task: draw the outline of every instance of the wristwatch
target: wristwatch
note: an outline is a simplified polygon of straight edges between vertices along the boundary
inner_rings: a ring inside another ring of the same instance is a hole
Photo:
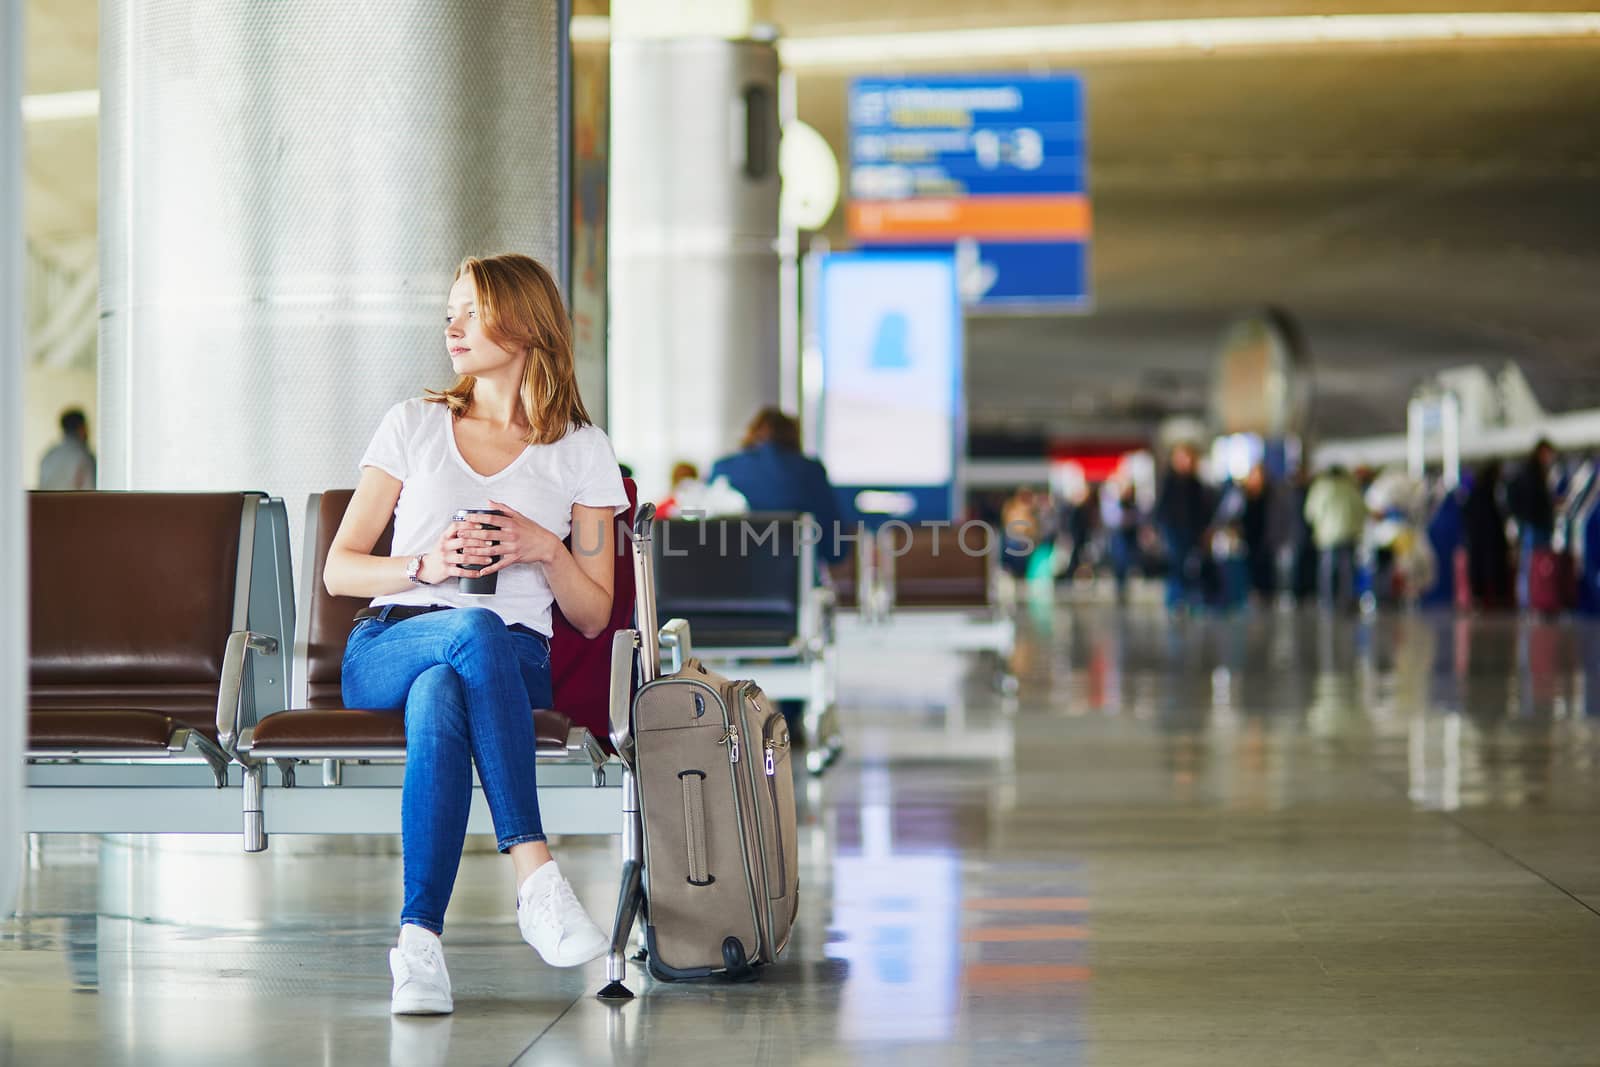
[[[406,576],[409,581],[414,584],[424,584],[420,574],[425,556],[418,556],[409,560],[406,569]]]

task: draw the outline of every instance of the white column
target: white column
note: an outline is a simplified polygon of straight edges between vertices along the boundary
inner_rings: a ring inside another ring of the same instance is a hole
[[[261,489],[285,498],[297,523],[307,492],[355,484],[359,459],[386,407],[453,381],[443,341],[443,306],[455,266],[464,255],[516,251],[534,256],[562,277],[567,208],[566,5],[558,0],[396,0],[380,5],[303,0],[101,0],[101,482],[108,489]]]
[[[736,450],[743,428],[759,407],[779,404],[778,61],[771,41],[726,38],[748,30],[748,4],[661,4],[642,0],[612,6],[612,148],[609,190],[610,344],[608,355],[609,428],[620,459],[634,468],[645,500],[664,496],[672,464],[683,459],[704,469],[718,456]]]
[[[28,583],[26,526],[27,502],[23,491],[22,318],[23,244],[21,138],[22,47],[23,29],[22,0],[0,0],[0,429],[0,570],[0,584],[7,592],[0,600],[0,920],[10,915],[15,904],[23,851],[22,819],[26,714],[26,672]]]

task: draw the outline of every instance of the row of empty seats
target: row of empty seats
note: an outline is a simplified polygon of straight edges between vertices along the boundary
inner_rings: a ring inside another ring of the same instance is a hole
[[[298,618],[290,573],[289,526],[283,501],[252,493],[38,493],[30,495],[30,681],[27,828],[35,832],[242,832],[247,851],[265,849],[269,829],[287,833],[397,833],[405,745],[403,719],[397,712],[343,707],[339,675],[344,645],[362,599],[329,596],[320,580],[322,565],[351,493],[314,494],[308,505]],[[551,664],[557,709],[533,709],[541,770],[541,808],[551,833],[617,832],[617,789],[606,784],[611,636],[633,618],[634,582],[630,561],[619,555],[611,624],[597,639],[585,639],[556,612]],[[480,794],[475,797],[469,831],[488,832],[488,815]],[[309,764],[320,774],[296,774]]]
[[[1015,645],[1015,623],[1001,596],[1000,538],[995,530],[972,523],[965,526],[888,524],[878,530],[875,537],[859,542],[836,584],[839,612],[836,627],[838,640],[853,647],[910,649],[945,653],[982,652],[995,656],[999,686],[1011,693],[1018,685],[1010,663]]]

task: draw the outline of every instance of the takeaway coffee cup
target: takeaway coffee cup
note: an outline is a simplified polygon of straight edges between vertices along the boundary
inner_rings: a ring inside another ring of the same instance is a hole
[[[459,582],[459,590],[461,594],[471,596],[488,596],[496,594],[498,572],[486,576],[460,577]],[[452,517],[453,521],[470,523],[475,515],[484,515],[503,516],[503,512],[490,508],[469,508],[457,510]],[[462,564],[463,569],[476,571],[490,564]],[[490,563],[498,562],[500,557],[496,556],[491,558]],[[489,528],[479,524],[480,529]]]

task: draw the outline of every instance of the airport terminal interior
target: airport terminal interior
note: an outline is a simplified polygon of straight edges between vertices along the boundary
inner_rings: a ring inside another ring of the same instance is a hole
[[[1560,0],[1017,0],[974,6],[947,0],[464,0],[347,6],[328,0],[0,0],[0,562],[6,587],[0,645],[0,1064],[1067,1064],[1088,1067],[1593,1067],[1600,1064],[1600,61],[1600,14]],[[462,858],[437,942],[418,913],[420,840],[445,831],[442,742],[419,755],[439,670],[459,683],[475,746],[507,673],[541,820],[578,906],[530,889],[528,835],[507,835],[506,764],[472,747]],[[472,617],[521,660],[509,673],[454,638],[392,709],[358,703],[347,639]],[[473,523],[504,508],[546,538],[491,580],[465,571]],[[385,454],[415,413],[440,417],[444,476]],[[515,441],[489,468],[467,428],[504,396]],[[533,440],[569,382],[597,428]],[[584,939],[572,908],[594,918],[593,948],[555,967],[540,921]],[[467,486],[421,535],[408,500],[445,501],[442,478]],[[586,558],[579,520],[598,515],[615,560]],[[534,314],[523,357],[506,338],[555,293],[558,326]],[[413,401],[465,377],[462,411]],[[579,581],[612,586],[604,624]]]

